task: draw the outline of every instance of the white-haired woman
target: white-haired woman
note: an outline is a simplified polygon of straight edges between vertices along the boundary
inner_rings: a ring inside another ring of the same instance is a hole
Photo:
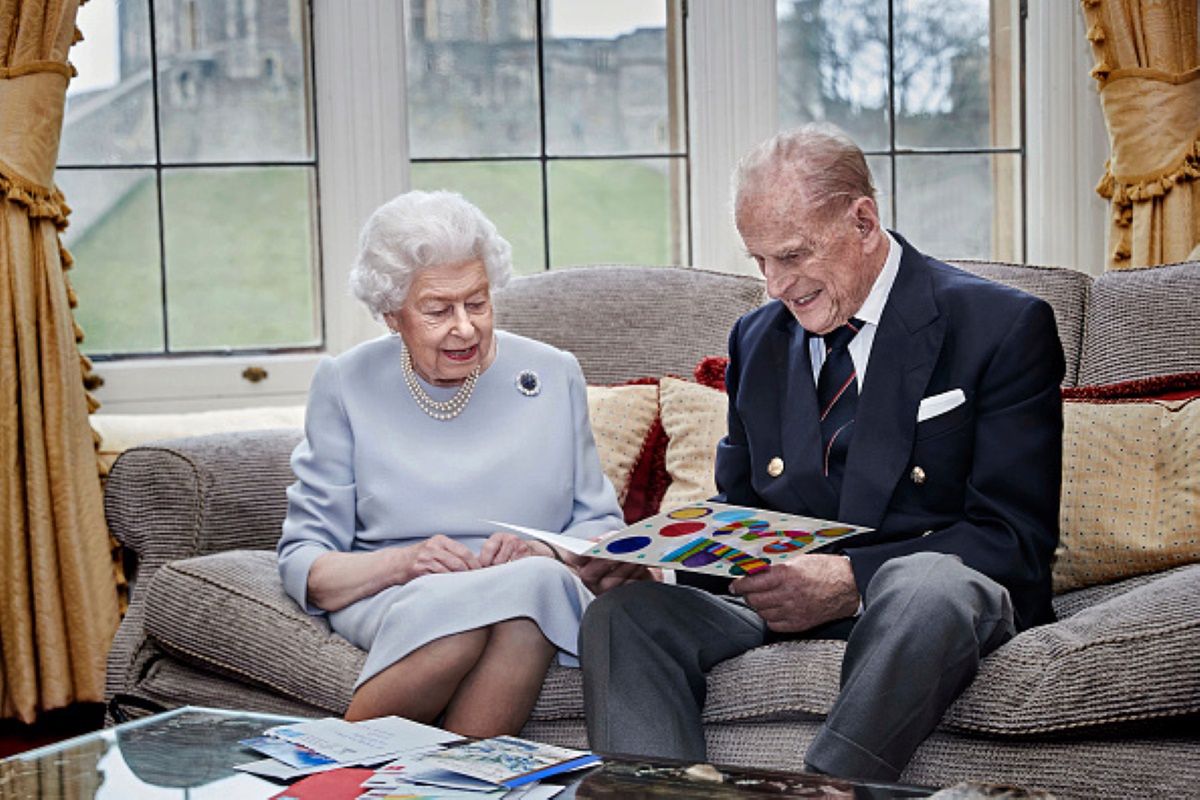
[[[285,589],[308,613],[328,615],[332,629],[369,652],[346,716],[352,720],[392,714],[441,725],[464,735],[486,736],[518,732],[528,717],[553,657],[573,663],[579,620],[592,595],[553,547],[494,530],[491,519],[588,538],[623,526],[615,491],[602,473],[588,419],[584,378],[573,355],[494,328],[490,292],[510,277],[510,247],[480,211],[456,193],[413,191],[379,207],[364,227],[351,283],[354,292],[393,333],[322,361],[311,384],[304,439],[293,453],[294,482],[277,555]]]

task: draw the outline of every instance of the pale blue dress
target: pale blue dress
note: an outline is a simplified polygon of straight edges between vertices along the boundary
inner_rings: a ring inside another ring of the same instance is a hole
[[[298,480],[288,488],[288,510],[277,552],[284,589],[311,615],[326,613],[307,602],[307,578],[312,563],[323,553],[367,551],[413,544],[440,532],[476,551],[496,528],[488,519],[588,538],[624,527],[615,491],[601,469],[588,417],[585,380],[573,355],[532,340],[497,330],[497,355],[491,366],[483,372],[463,413],[449,421],[434,420],[418,408],[403,379],[401,338],[392,334],[360,345],[317,366],[310,391],[303,440],[293,452],[292,467]],[[533,557],[475,571],[429,575],[390,588],[328,615],[332,629],[369,653],[356,687],[420,646],[441,637],[515,618],[531,618],[559,651],[559,663],[576,666],[578,625],[591,594],[568,568],[552,558]],[[531,397],[518,390],[518,377],[525,371],[536,373],[539,391]],[[433,399],[446,400],[455,390],[423,385]]]

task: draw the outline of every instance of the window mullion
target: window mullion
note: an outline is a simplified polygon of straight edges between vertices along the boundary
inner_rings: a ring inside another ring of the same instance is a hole
[[[753,263],[744,257],[743,248],[732,222],[729,193],[730,174],[743,153],[776,132],[778,117],[776,103],[777,69],[776,9],[773,0],[742,0],[736,4],[716,0],[691,0],[688,6],[689,119],[693,265],[732,272],[757,273]]]

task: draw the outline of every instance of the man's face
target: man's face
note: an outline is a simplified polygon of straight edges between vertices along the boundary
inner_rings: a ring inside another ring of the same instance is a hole
[[[862,306],[882,266],[882,259],[877,257],[880,233],[874,202],[868,198],[859,198],[843,211],[831,213],[816,210],[796,192],[766,190],[741,198],[736,211],[735,221],[749,255],[755,260],[766,280],[768,296],[783,302],[805,330],[821,336],[846,323]]]

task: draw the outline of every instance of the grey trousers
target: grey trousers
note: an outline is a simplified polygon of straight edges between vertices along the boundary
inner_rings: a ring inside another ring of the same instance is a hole
[[[944,713],[975,676],[981,659],[1014,635],[1013,610],[1006,588],[962,564],[957,557],[933,553],[921,553],[891,560],[878,571],[867,588],[862,615],[849,631],[841,675],[841,692],[804,758],[805,768],[844,777],[896,780],[921,742],[936,727]],[[588,607],[579,637],[590,747],[603,753],[665,757],[693,761],[707,760],[701,715],[706,695],[706,673],[718,663],[778,637],[769,632],[760,616],[735,599],[721,598],[694,588],[646,582],[627,585],[601,596]]]

